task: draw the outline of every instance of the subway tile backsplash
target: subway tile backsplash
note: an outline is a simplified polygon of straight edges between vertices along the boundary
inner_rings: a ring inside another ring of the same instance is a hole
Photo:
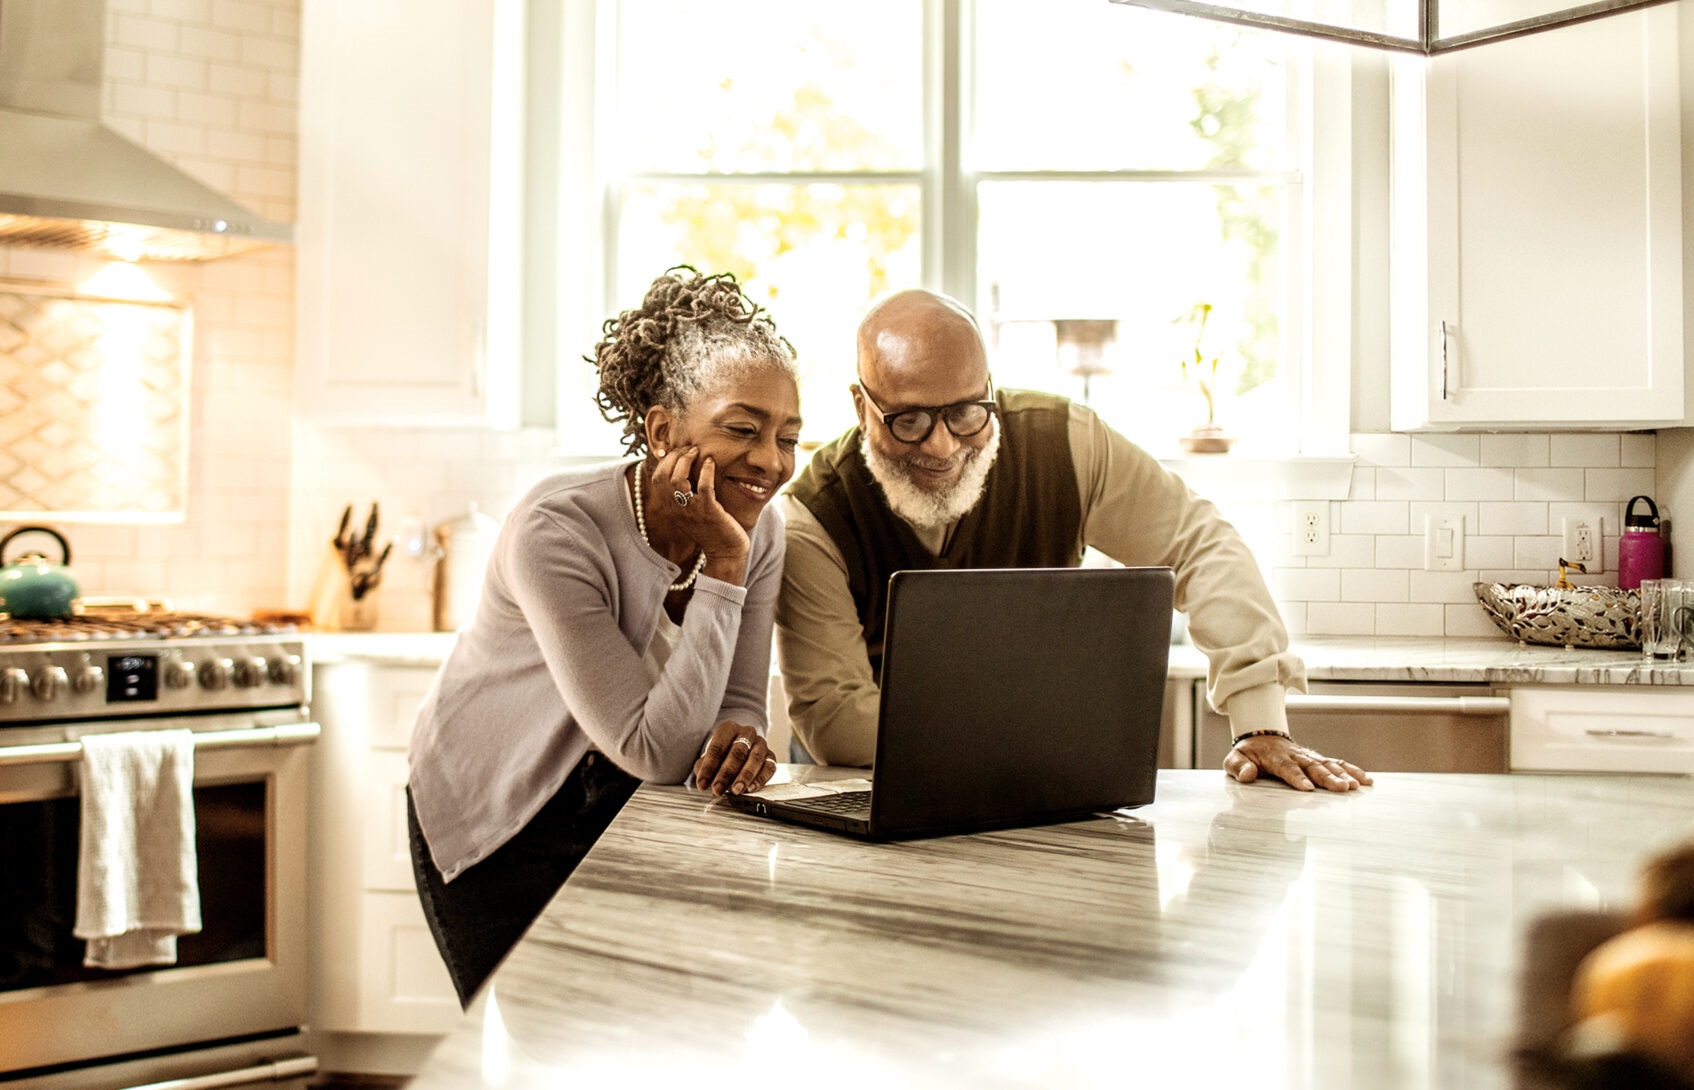
[[[1331,548],[1325,557],[1293,554],[1292,513],[1286,502],[1226,509],[1254,548],[1291,632],[1297,635],[1426,636],[1500,636],[1477,603],[1471,584],[1478,581],[1549,584],[1557,579],[1564,518],[1580,516],[1601,521],[1604,570],[1592,575],[1571,574],[1574,583],[1616,585],[1618,545],[1624,511],[1632,495],[1655,493],[1656,436],[1650,433],[1514,433],[1506,434],[1357,434],[1351,438],[1356,461],[1347,498],[1330,502]],[[1425,571],[1425,521],[1446,516],[1462,517],[1464,530],[1462,571]]]
[[[179,608],[240,615],[299,604],[288,580],[290,470],[312,478],[314,466],[292,467],[294,264],[292,248],[281,246],[234,258],[200,263],[152,262],[139,267],[151,286],[194,310],[186,500],[181,521],[150,525],[29,519],[58,527],[73,545],[73,570],[87,595],[168,596]],[[295,219],[300,0],[109,0],[103,114],[107,124],[269,219],[286,222]],[[88,286],[112,264],[85,253],[32,247],[0,247],[0,277],[53,288],[111,294]]]
[[[1292,513],[1287,503],[1229,506],[1225,511],[1252,545],[1292,633],[1301,635],[1502,637],[1477,604],[1471,585],[1478,580],[1547,583],[1556,579],[1562,517],[1600,516],[1606,570],[1593,576],[1572,575],[1577,582],[1616,585],[1617,536],[1629,497],[1654,492],[1655,437],[1649,433],[1648,434],[1354,435],[1351,445],[1358,459],[1347,499],[1329,502],[1332,532],[1327,556],[1293,556]],[[297,428],[291,586],[306,586],[343,505],[381,501],[385,538],[410,518],[429,528],[461,513],[470,501],[498,519],[536,478],[562,465],[549,433],[411,429],[339,430]],[[380,627],[391,631],[429,627],[431,556],[394,556],[381,588]],[[1424,518],[1446,514],[1464,518],[1464,570],[1424,570]],[[1547,466],[1547,462],[1589,458],[1589,465]]]

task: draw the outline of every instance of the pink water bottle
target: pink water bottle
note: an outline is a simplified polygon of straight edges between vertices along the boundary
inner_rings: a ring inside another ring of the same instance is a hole
[[[1623,589],[1637,589],[1643,580],[1662,578],[1665,573],[1665,544],[1660,532],[1660,518],[1655,503],[1646,495],[1637,495],[1630,500],[1625,513],[1623,531],[1619,539],[1618,586]],[[1635,505],[1644,500],[1649,514],[1641,515],[1635,512]]]

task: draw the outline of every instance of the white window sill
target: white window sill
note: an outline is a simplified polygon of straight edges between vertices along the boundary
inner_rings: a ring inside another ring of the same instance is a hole
[[[1161,456],[1160,463],[1179,475],[1201,496],[1218,503],[1267,502],[1294,500],[1344,500],[1348,497],[1356,455],[1296,455],[1269,457],[1232,454]]]

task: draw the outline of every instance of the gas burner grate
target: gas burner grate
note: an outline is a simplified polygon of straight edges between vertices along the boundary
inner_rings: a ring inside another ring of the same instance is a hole
[[[297,631],[294,624],[252,621],[211,615],[152,611],[103,611],[54,620],[32,620],[9,618],[0,613],[0,644],[12,644],[142,639],[206,638],[263,635],[287,635]]]

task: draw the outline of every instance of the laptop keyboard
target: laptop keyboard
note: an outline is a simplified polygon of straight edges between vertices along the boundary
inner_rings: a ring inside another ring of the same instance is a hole
[[[871,791],[850,791],[795,800],[790,804],[803,806],[807,809],[836,814],[857,814],[868,815],[871,795]]]

